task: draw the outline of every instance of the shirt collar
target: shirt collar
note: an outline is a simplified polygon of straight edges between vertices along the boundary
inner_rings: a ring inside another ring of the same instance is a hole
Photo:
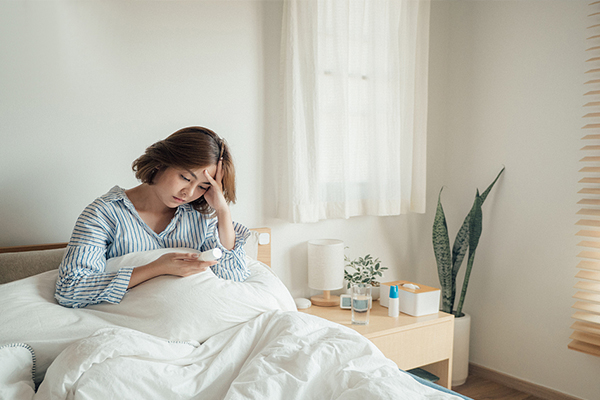
[[[110,202],[123,201],[126,206],[135,209],[134,205],[130,200],[125,193],[125,190],[120,187],[116,185],[104,196],[103,196],[106,201]],[[192,205],[188,203],[189,204],[184,204],[177,207],[176,215],[181,212],[192,212],[194,209]]]

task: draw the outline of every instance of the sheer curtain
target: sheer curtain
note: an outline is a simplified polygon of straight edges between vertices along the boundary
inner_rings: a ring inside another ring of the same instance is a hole
[[[312,222],[324,219],[369,215],[395,215],[411,212],[425,212],[427,86],[430,0],[286,0],[284,8],[281,55],[283,97],[282,130],[276,154],[278,183],[277,216],[295,222]]]

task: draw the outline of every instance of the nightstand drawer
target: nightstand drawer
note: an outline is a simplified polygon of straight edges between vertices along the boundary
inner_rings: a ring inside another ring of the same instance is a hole
[[[366,335],[385,355],[396,363],[399,368],[406,370],[437,362],[446,359],[451,359],[452,355],[453,329],[452,320],[446,322],[424,326],[415,327],[415,329],[408,329],[398,332],[379,335]]]
[[[406,370],[418,367],[425,369],[439,377],[439,384],[447,388],[451,388],[452,372],[452,356],[454,325],[454,316],[441,312],[419,317],[415,317],[400,313],[399,317],[389,317],[387,308],[381,306],[378,302],[374,302],[370,315],[370,321],[368,325],[351,325],[351,312],[337,307],[321,307],[313,306],[302,311],[346,326],[356,331],[373,342],[383,353],[387,357],[396,363],[399,368]]]

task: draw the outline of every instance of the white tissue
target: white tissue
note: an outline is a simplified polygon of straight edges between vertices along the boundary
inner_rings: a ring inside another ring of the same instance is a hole
[[[417,290],[421,288],[417,285],[410,283],[406,283],[402,285],[402,286],[408,289],[410,289]]]

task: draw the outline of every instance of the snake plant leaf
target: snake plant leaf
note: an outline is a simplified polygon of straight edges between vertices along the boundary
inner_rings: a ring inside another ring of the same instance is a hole
[[[453,273],[457,273],[460,268],[468,247],[470,219],[473,207],[467,216],[458,232],[454,243],[452,255],[453,265]],[[481,203],[482,205],[493,187],[505,169],[505,167],[503,167],[494,180],[481,195]]]
[[[450,301],[453,308],[455,302],[456,286],[456,278],[468,249],[469,241],[469,228],[471,213],[471,211],[465,218],[461,227],[457,233],[452,250],[452,271],[453,279],[451,295],[451,299]]]
[[[473,207],[465,218],[461,227],[457,233],[452,250],[452,272],[454,276],[454,283],[456,280],[456,276],[457,276],[463,261],[469,247],[469,234],[471,217],[474,209]],[[506,168],[503,167],[494,180],[481,195],[475,198],[480,197],[481,206],[495,184]],[[452,296],[451,301],[453,306],[455,299],[456,288],[452,288]]]
[[[469,236],[469,227],[471,212],[465,217],[465,219],[461,227],[457,233],[452,250],[452,254],[453,274],[456,275],[461,265],[468,248]]]
[[[451,267],[451,263],[450,244],[446,220],[441,201],[442,188],[439,193],[437,208],[432,231],[433,247],[438,269],[438,275],[442,289],[442,311],[450,313],[452,310],[452,305],[450,301],[452,296],[451,290],[453,285],[453,279]]]
[[[443,187],[440,191],[433,229],[433,244],[438,270],[438,275],[442,289],[442,311],[449,313],[453,312],[456,293],[456,278],[465,256],[469,252],[466,271],[458,307],[456,312],[456,316],[462,316],[462,309],[474,260],[476,250],[482,230],[482,206],[491,190],[504,171],[504,166],[494,180],[481,195],[478,190],[472,207],[457,234],[451,254],[446,221],[441,202],[441,195]]]
[[[505,169],[505,167],[503,167],[501,171],[498,174],[495,179],[481,195],[481,202],[483,205],[483,203],[496,182],[504,171]]]
[[[462,316],[462,310],[472,268],[476,251],[482,231],[482,208],[483,200],[477,189],[476,197],[470,213],[471,216],[469,226],[469,258],[468,260],[460,298],[456,311],[456,316],[458,317]]]

